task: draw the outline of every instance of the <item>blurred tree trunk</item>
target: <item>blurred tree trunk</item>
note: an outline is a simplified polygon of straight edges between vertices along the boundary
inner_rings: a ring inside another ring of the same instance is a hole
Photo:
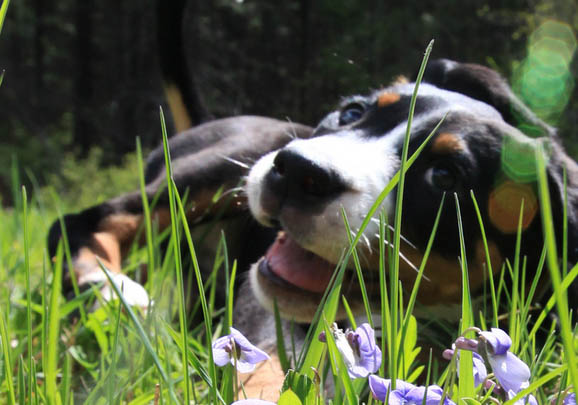
[[[187,23],[196,26],[198,22],[197,7],[197,0],[173,0],[169,1],[157,0],[157,44],[167,99],[173,116],[173,120],[177,131],[181,131],[191,126],[196,125],[208,119],[209,116],[192,74],[195,68],[196,61],[194,57],[197,50],[192,48],[193,59],[192,63],[188,65],[184,49],[183,32],[183,18],[187,5],[192,11],[188,13],[191,17]],[[193,44],[198,42],[193,39]]]
[[[35,20],[34,53],[35,75],[34,79],[35,83],[35,101],[38,102],[39,95],[41,95],[44,89],[45,53],[44,38],[46,34],[45,25],[45,17],[46,13],[44,0],[34,0],[34,6]]]
[[[91,106],[94,92],[93,83],[93,36],[92,15],[94,11],[94,0],[83,0],[76,2],[75,17],[76,32],[75,45],[75,51],[76,75],[74,79],[75,107],[74,105],[74,144],[80,147],[80,152],[82,156],[86,155],[92,143],[92,139],[95,134],[95,130],[91,114]]]
[[[309,76],[308,74],[310,62],[310,46],[311,34],[310,30],[311,10],[311,0],[301,0],[299,9],[300,25],[300,39],[299,62],[299,70],[298,74],[300,78],[299,89],[299,104],[297,110],[302,117],[308,109],[307,101],[308,99],[308,92],[307,94]]]

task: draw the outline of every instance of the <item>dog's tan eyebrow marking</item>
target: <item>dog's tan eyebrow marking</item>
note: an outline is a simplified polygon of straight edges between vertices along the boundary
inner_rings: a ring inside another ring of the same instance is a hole
[[[393,93],[389,91],[385,91],[381,93],[380,93],[377,100],[378,107],[384,107],[395,103],[399,101],[401,97],[399,93]]]
[[[450,133],[440,133],[433,142],[431,149],[432,152],[439,154],[451,154],[457,152],[464,151],[465,147],[463,140],[458,136],[454,134]]]

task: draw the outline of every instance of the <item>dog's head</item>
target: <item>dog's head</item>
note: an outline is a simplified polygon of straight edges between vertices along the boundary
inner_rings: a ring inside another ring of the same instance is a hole
[[[500,271],[503,260],[513,256],[522,199],[525,205],[522,214],[523,241],[530,268],[537,260],[542,247],[539,201],[533,176],[533,140],[516,129],[514,119],[522,119],[553,138],[553,130],[533,116],[515,97],[500,76],[490,69],[475,65],[465,65],[443,60],[431,64],[420,87],[411,132],[410,153],[416,150],[443,118],[442,124],[407,173],[403,203],[401,280],[404,285],[412,286],[444,194],[446,198],[434,247],[426,266],[425,279],[420,288],[419,299],[422,304],[457,303],[461,297],[461,272],[458,259],[460,246],[454,194],[460,202],[472,292],[483,286],[486,262],[479,224],[471,195],[472,191],[480,209],[488,238],[493,272]],[[399,82],[367,95],[346,98],[337,109],[322,119],[311,139],[291,141],[288,145],[261,158],[252,168],[247,181],[247,190],[251,212],[260,223],[281,228],[279,236],[263,258],[251,270],[251,280],[254,293],[263,305],[271,308],[274,297],[283,315],[301,321],[310,321],[335,267],[349,243],[341,213],[344,208],[352,230],[357,230],[374,202],[399,169],[414,83]],[[376,218],[365,230],[358,250],[370,294],[378,295],[379,241],[379,222]],[[554,141],[551,148],[549,173],[558,227],[561,223],[562,192],[561,181],[562,166],[577,173],[575,165]],[[574,253],[575,206],[577,185],[573,183],[575,177],[569,175],[569,221],[571,225],[571,260]],[[349,302],[355,311],[361,304],[354,272],[349,272],[344,283]],[[395,190],[381,204],[390,225],[394,221]]]

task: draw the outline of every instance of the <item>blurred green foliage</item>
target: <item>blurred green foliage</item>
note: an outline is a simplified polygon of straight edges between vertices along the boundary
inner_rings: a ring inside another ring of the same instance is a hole
[[[428,41],[436,39],[432,58],[446,58],[488,65],[503,74],[537,111],[541,110],[539,95],[556,107],[547,119],[559,128],[567,148],[574,157],[578,156],[578,140],[574,132],[578,124],[578,91],[575,82],[578,72],[575,49],[565,56],[566,76],[556,92],[541,90],[531,93],[524,85],[544,76],[534,61],[549,59],[557,41],[541,41],[537,31],[545,22],[554,21],[567,27],[568,35],[575,38],[578,27],[578,6],[575,0],[491,0],[482,2],[471,0],[407,0],[403,5],[379,0],[296,0],[281,2],[262,0],[188,0],[183,15],[183,48],[198,97],[214,118],[242,114],[258,114],[313,125],[343,96],[386,85],[400,74],[413,75]],[[10,157],[16,155],[21,166],[36,176],[40,183],[52,182],[76,164],[80,174],[85,157],[103,167],[117,164],[126,153],[134,150],[134,136],[139,136],[147,149],[156,146],[160,139],[158,116],[159,104],[167,111],[159,65],[155,26],[156,10],[152,3],[133,0],[94,2],[60,1],[56,3],[23,0],[11,4],[0,42],[0,69],[7,69],[0,92],[0,194],[6,203],[8,199]],[[102,151],[97,157],[89,152],[94,146]],[[519,80],[523,71],[538,73]],[[78,163],[69,163],[68,159],[81,159]]]
[[[53,190],[61,201],[58,208],[62,209],[62,202],[66,208],[75,211],[98,204],[118,195],[138,188],[138,169],[136,153],[128,153],[115,165],[102,166],[104,151],[97,147],[93,147],[84,159],[76,159],[72,153],[64,158],[57,173],[49,173],[46,177],[47,186],[41,187],[40,192],[37,198],[41,199],[50,207],[53,203],[51,194]]]

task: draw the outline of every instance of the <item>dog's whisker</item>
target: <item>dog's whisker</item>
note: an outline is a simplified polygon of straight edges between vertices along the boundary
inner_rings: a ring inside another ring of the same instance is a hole
[[[225,191],[218,197],[217,201],[219,201],[225,197],[230,195],[233,194],[237,194],[241,195],[245,194],[245,191],[244,187],[240,186],[238,187],[234,187],[229,189]]]
[[[293,127],[286,131],[284,131],[284,135],[285,134],[288,136],[293,140],[298,138],[296,131],[294,127]],[[293,121],[288,117],[286,117],[287,122],[293,124]]]
[[[367,247],[370,254],[372,253],[372,248],[368,237],[364,234],[362,234],[362,238],[364,241]]]
[[[399,252],[399,254],[400,258],[414,270],[414,271],[419,272],[419,269],[401,252]],[[394,245],[389,241],[384,239],[383,242],[386,246],[392,249],[393,249]],[[424,275],[423,278],[428,281],[431,281],[428,277]],[[375,234],[375,236],[379,237],[379,234]]]
[[[295,131],[284,131],[283,134],[287,136],[292,140],[297,139],[297,135],[293,132]]]
[[[393,247],[393,244],[388,240],[384,238],[383,237],[383,241],[386,246]],[[380,234],[376,234],[378,233],[374,234],[374,236],[378,239],[380,239]]]
[[[399,255],[402,260],[407,264],[417,273],[419,273],[419,269],[402,253],[400,251]],[[426,281],[431,282],[431,281],[427,276],[423,275],[423,277]]]
[[[404,235],[400,233],[400,236],[401,240],[402,240],[411,247],[416,250],[418,250],[418,249],[410,240],[403,236]],[[387,224],[387,227],[392,231],[394,231],[394,227],[391,225]],[[373,218],[370,220],[376,223],[379,223],[379,220],[375,219],[377,218]],[[379,237],[379,234],[376,234],[377,237]]]
[[[218,155],[222,158],[229,162],[241,167],[245,169],[250,169],[251,167],[250,165],[240,161],[224,155]]]
[[[418,248],[408,239],[401,234],[400,233],[400,238],[407,244],[411,247],[416,250],[418,250]]]
[[[368,249],[370,253],[372,250],[370,242],[368,238],[365,234],[362,234],[361,237],[362,238],[364,243],[367,246],[367,250]],[[350,230],[350,235],[355,238],[357,235],[356,231],[352,230]]]

